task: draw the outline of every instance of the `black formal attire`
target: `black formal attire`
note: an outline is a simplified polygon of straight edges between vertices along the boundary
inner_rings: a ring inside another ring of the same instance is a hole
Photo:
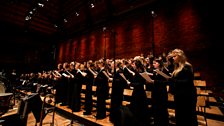
[[[92,96],[93,92],[92,94],[92,88],[94,81],[94,75],[90,72],[91,71],[87,69],[86,72],[87,74],[85,78],[86,89],[85,92],[85,101],[84,106],[85,112],[82,114],[86,115],[90,115],[92,111],[93,103]]]
[[[147,125],[147,121],[149,121],[147,117],[148,117],[148,106],[146,93],[144,89],[144,84],[145,86],[146,80],[137,72],[135,72],[135,74],[131,82],[131,86],[134,88],[132,94],[130,104],[130,110],[133,114],[136,120],[137,120],[137,124],[143,126]]]
[[[196,88],[194,85],[193,78],[194,80],[194,75],[192,70],[192,66],[186,64],[182,70],[170,79],[171,88],[174,88],[173,91],[174,96],[175,112],[176,126],[198,126],[197,119],[196,108],[197,96],[196,92]]]
[[[62,86],[61,84],[62,88],[63,89],[59,89],[62,91],[62,96],[60,97],[62,97],[61,101],[62,99],[62,104],[60,105],[68,105],[68,95],[67,94],[68,90],[69,78],[68,78],[64,75],[63,74],[69,75],[68,74],[65,70],[64,70],[62,74],[62,79],[61,77],[62,81],[61,79],[62,83]]]
[[[77,72],[74,79],[75,79],[74,81],[73,94],[73,98],[72,99],[73,101],[72,106],[73,104],[72,108],[73,112],[79,112],[81,109],[81,94],[82,86],[84,79],[83,75],[79,72]]]
[[[154,72],[152,78],[154,81],[154,83],[152,87],[152,109],[154,120],[154,125],[157,126],[167,126],[169,125],[168,110],[168,96],[167,89],[166,87],[167,83],[166,79],[162,76]],[[170,74],[164,68],[162,71],[163,73]]]
[[[63,74],[65,72],[63,71],[58,72],[62,75],[61,78],[60,78],[57,80],[57,84],[55,85],[56,91],[56,103],[61,103],[59,102],[63,103],[60,105],[66,105],[67,101],[67,90],[68,82],[67,84],[68,80]]]
[[[62,102],[62,98],[63,98],[62,94],[63,94],[61,90],[63,87],[61,76],[59,79],[58,77],[55,81],[55,88],[56,90],[55,95],[56,103],[58,103]],[[62,72],[58,72],[61,74],[62,74]]]
[[[68,89],[68,105],[71,109],[73,105],[73,100],[74,86],[76,82],[75,83],[75,79],[77,71],[76,69],[72,69],[70,72],[74,77],[73,78],[69,78]]]
[[[110,121],[116,126],[120,126],[121,124],[121,110],[123,98],[123,93],[125,88],[128,86],[127,81],[119,74],[123,74],[123,70],[122,69],[118,69],[114,75],[112,85],[111,101],[110,112]]]
[[[123,73],[127,80],[129,80],[129,81],[133,79],[134,75],[128,71],[131,69],[127,68],[129,67],[124,67],[123,69]],[[128,69],[129,69],[129,70],[128,70]]]
[[[96,92],[97,99],[97,103],[96,107],[97,111],[96,118],[98,119],[102,119],[106,117],[106,99],[109,98],[109,90],[108,79],[106,75],[104,74],[105,70],[106,69],[101,69],[98,74],[96,78],[95,79],[95,83],[97,87]]]

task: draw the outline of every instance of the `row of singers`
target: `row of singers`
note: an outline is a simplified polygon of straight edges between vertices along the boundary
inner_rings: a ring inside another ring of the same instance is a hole
[[[81,92],[82,84],[86,84],[85,100],[84,107],[85,111],[84,114],[91,114],[93,105],[92,100],[92,85],[96,85],[97,89],[96,91],[97,101],[96,108],[97,112],[96,117],[98,119],[102,119],[106,117],[106,99],[111,98],[110,115],[110,121],[117,125],[126,124],[139,125],[146,125],[150,123],[149,120],[150,116],[153,116],[154,125],[165,126],[169,124],[168,115],[168,99],[166,86],[169,85],[172,93],[174,94],[175,109],[176,125],[195,125],[198,123],[195,118],[196,114],[196,94],[193,82],[193,73],[192,66],[187,61],[183,50],[175,49],[169,52],[171,53],[165,58],[158,57],[160,58],[138,56],[129,60],[123,59],[116,59],[115,63],[111,60],[107,60],[101,59],[94,62],[90,60],[85,64],[81,64],[77,62],[58,64],[57,70],[52,71],[52,74],[55,81],[56,95],[57,100],[56,101],[69,106],[74,111],[80,111],[81,107]],[[130,100],[130,104],[126,113],[122,113],[123,92],[125,88],[132,88],[133,92]],[[149,110],[146,94],[144,87],[145,84],[146,87],[153,86],[152,91],[152,111]],[[147,75],[151,77],[151,81],[146,80],[142,75],[142,73],[147,73]],[[108,82],[112,81],[112,92],[110,96],[109,92],[109,87]],[[170,75],[170,78],[166,78],[157,71]],[[181,119],[188,120],[183,124],[182,123]]]

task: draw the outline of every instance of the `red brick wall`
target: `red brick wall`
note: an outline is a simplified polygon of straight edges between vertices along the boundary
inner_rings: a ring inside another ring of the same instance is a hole
[[[213,22],[206,21],[209,19],[210,13],[206,10],[209,3],[205,4],[206,3],[201,4],[194,2],[189,2],[183,3],[179,2],[181,3],[166,5],[165,6],[161,5],[157,6],[156,12],[156,17],[154,17],[153,28],[152,25],[152,18],[149,12],[141,13],[134,15],[127,16],[122,19],[118,20],[109,26],[107,26],[106,43],[106,58],[113,58],[114,44],[114,35],[108,31],[116,31],[116,58],[126,58],[133,57],[142,53],[147,55],[152,49],[152,27],[154,31],[155,51],[156,55],[166,52],[172,49],[177,48],[183,49],[186,53],[190,62],[192,63],[196,71],[201,72],[203,79],[207,80],[209,84],[212,83],[216,83],[215,81],[219,80],[223,81],[223,79],[220,79],[218,75],[220,71],[216,71],[212,68],[214,64],[210,62],[207,55],[212,55],[207,52],[215,47],[220,47],[213,43],[213,37],[216,35],[210,34],[210,28]],[[105,39],[103,30],[100,28],[95,30],[90,33],[83,34],[82,36],[74,37],[72,41],[70,40],[63,42],[59,45],[58,62],[70,61],[74,59],[74,50],[76,47],[76,59],[81,62],[86,61],[90,59],[96,60],[104,56],[104,46]],[[209,76],[212,72],[213,77]]]

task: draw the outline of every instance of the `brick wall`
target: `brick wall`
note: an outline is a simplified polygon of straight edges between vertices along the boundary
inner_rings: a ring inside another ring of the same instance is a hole
[[[193,64],[195,71],[201,72],[202,78],[206,80],[209,85],[224,82],[220,74],[223,68],[217,69],[212,68],[217,65],[221,65],[220,61],[216,59],[211,61],[210,57],[217,57],[221,56],[220,52],[224,48],[217,42],[223,39],[217,29],[221,23],[219,20],[215,21],[209,18],[212,16],[218,16],[221,12],[217,13],[216,3],[209,6],[211,3],[207,1],[196,1],[180,2],[174,1],[176,2],[169,2],[169,5],[165,4],[160,4],[155,6],[156,10],[156,15],[153,21],[150,13],[147,9],[144,13],[141,12],[123,17],[107,26],[106,39],[102,28],[95,29],[88,33],[83,34],[80,36],[76,36],[71,40],[65,41],[60,43],[57,61],[60,62],[73,60],[75,55],[73,50],[76,48],[76,59],[81,62],[86,61],[89,59],[96,60],[104,56],[104,44],[106,40],[106,58],[113,58],[114,46],[114,41],[116,41],[116,58],[126,58],[133,57],[142,53],[147,55],[152,49],[152,31],[154,31],[155,53],[157,55],[175,48],[183,49],[187,55],[189,60]],[[115,40],[113,34],[109,31],[116,31],[117,35]],[[74,46],[65,46],[69,43]],[[69,53],[64,50],[70,50]],[[209,12],[208,8],[212,8]]]

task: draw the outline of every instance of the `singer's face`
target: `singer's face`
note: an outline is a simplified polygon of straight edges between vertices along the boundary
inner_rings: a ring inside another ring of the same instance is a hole
[[[173,59],[174,63],[178,63],[179,61],[179,56],[177,55],[173,55]]]
[[[160,65],[157,61],[153,61],[153,64],[154,68],[159,68],[159,64]]]

